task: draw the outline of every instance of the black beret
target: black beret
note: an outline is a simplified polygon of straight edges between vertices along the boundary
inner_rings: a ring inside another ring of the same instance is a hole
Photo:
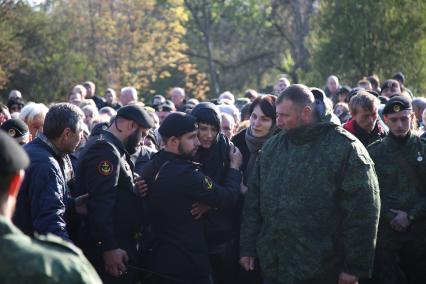
[[[397,113],[401,111],[408,110],[412,110],[412,105],[410,101],[406,98],[402,96],[395,96],[391,98],[390,98],[388,102],[386,102],[383,112],[384,115],[388,114]]]
[[[27,168],[29,164],[29,157],[23,149],[18,143],[2,130],[0,130],[0,174],[11,174],[16,172],[19,170]]]
[[[154,127],[154,123],[152,119],[149,114],[145,111],[143,107],[133,104],[134,105],[129,105],[121,107],[118,111],[116,117],[121,117],[127,119],[132,120],[142,127],[145,128],[152,128]]]
[[[29,129],[28,127],[22,120],[18,119],[10,119],[6,121],[0,126],[1,130],[2,129],[10,135],[11,137],[16,138],[24,136],[28,134],[29,134]]]
[[[345,85],[341,86],[337,92],[338,95],[344,93],[350,93],[351,89],[348,85]]]
[[[163,138],[168,138],[173,136],[178,137],[198,129],[197,120],[193,115],[188,114],[181,112],[174,112],[167,116],[161,125],[158,131]]]

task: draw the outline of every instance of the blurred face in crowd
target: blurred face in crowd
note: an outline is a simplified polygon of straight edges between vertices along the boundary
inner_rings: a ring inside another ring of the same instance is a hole
[[[385,122],[389,128],[389,130],[394,136],[403,138],[407,135],[411,128],[414,118],[414,114],[412,111],[408,110],[404,110],[396,113],[393,113],[385,115],[384,114],[384,118]]]
[[[33,119],[28,125],[29,130],[32,137],[33,138],[35,138],[38,132],[42,132],[43,131],[43,127],[45,116],[44,114],[38,114],[40,115],[36,115]]]
[[[222,117],[221,126],[221,132],[230,139],[233,137],[235,128],[235,123],[233,118],[232,117],[223,115]]]
[[[195,156],[197,151],[200,144],[200,142],[198,138],[198,132],[196,129],[195,131],[189,132],[179,137],[179,142],[178,149],[179,155],[185,156],[190,158]]]
[[[176,107],[180,107],[182,104],[185,96],[184,95],[180,90],[174,89],[176,90],[172,90],[171,94],[170,94],[172,102],[173,102]]]
[[[13,104],[15,105],[11,105],[10,110],[9,108],[10,113],[18,112],[18,113],[22,111],[20,110],[24,107],[22,105],[18,104]]]
[[[378,116],[377,108],[374,106],[372,110],[369,110],[361,107],[357,107],[356,109],[356,113],[351,113],[353,118],[360,127],[368,133],[371,133],[375,127]]]
[[[253,110],[253,111],[250,117],[250,128],[251,132],[254,137],[262,137],[266,136],[269,132],[273,124],[273,120],[269,117],[264,114],[260,106],[258,104]]]
[[[327,86],[328,90],[332,93],[335,93],[337,91],[338,87],[338,82],[334,76],[332,76],[328,78],[327,82]]]
[[[286,78],[280,78],[276,83],[274,87],[274,90],[277,95],[279,94],[287,88],[290,84],[289,80]]]
[[[167,111],[157,111],[156,114],[159,120],[159,121],[160,126],[165,119],[171,112]]]
[[[384,88],[381,93],[381,95],[389,98],[400,93],[400,89],[397,87],[393,86],[393,87]]]
[[[113,92],[107,91],[106,90],[104,97],[107,103],[107,104],[111,105],[115,103],[115,98],[114,94],[111,93]]]
[[[199,141],[202,147],[207,149],[211,147],[215,142],[219,131],[215,126],[209,124],[203,123],[199,123],[198,136]]]
[[[82,99],[82,97],[80,93],[74,92],[71,95],[70,93],[69,99],[69,103],[74,104],[72,105],[80,106]]]
[[[98,119],[92,111],[88,109],[84,109],[83,112],[85,116],[84,121],[85,124],[91,129],[95,121],[96,120]]]

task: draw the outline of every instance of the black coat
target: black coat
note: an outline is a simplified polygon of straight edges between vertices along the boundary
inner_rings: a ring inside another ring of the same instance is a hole
[[[166,151],[159,151],[146,166],[142,176],[148,183],[150,189],[148,200],[153,234],[156,240],[153,248],[152,269],[157,272],[183,276],[199,277],[208,276],[210,272],[210,266],[207,245],[204,233],[203,218],[196,220],[190,212],[194,203],[201,202],[216,208],[228,208],[233,206],[238,198],[241,178],[239,171],[230,168],[224,186],[219,185],[200,171],[198,164]]]

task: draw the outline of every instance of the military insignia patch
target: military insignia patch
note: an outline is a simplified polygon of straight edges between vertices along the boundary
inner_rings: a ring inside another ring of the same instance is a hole
[[[393,110],[395,112],[399,112],[401,109],[402,108],[398,105],[394,105]]]
[[[12,128],[8,130],[8,134],[13,137],[15,137],[16,133],[15,129]]]
[[[203,184],[204,188],[208,190],[212,190],[213,188],[213,182],[211,178],[206,176],[205,178],[204,176]]]
[[[111,162],[109,161],[104,160],[99,163],[98,168],[99,173],[104,176],[107,176],[111,174],[113,170],[113,166]]]

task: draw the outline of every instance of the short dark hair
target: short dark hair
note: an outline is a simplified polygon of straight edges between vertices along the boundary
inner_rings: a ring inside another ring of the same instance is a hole
[[[268,117],[274,120],[272,121],[275,121],[276,117],[276,109],[275,107],[276,97],[271,95],[263,95],[265,96],[261,96],[257,97],[250,105],[249,112],[250,116],[254,110],[255,106],[259,106],[263,113]]]
[[[306,86],[302,84],[293,84],[281,92],[281,93],[278,97],[276,104],[280,104],[285,99],[291,100],[293,103],[299,106],[304,107],[313,104],[315,100],[314,96],[311,90]]]
[[[84,115],[81,110],[81,109],[74,105],[67,103],[60,103],[52,106],[47,113],[45,119],[43,128],[43,132],[45,136],[49,139],[55,139],[59,137],[63,132],[66,128],[70,128],[74,133],[77,131],[77,126],[79,121],[81,121]]]
[[[379,87],[380,83],[379,77],[376,75],[374,74],[370,76],[367,79],[371,84],[373,87],[374,88],[375,88]]]

